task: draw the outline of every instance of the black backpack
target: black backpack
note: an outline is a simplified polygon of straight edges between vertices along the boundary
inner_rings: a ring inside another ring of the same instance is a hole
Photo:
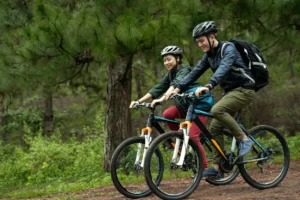
[[[239,39],[234,39],[236,38],[229,40],[229,42],[232,42],[242,57],[242,58],[249,68],[250,69],[255,81],[255,91],[257,91],[265,86],[269,83],[269,73],[263,57],[261,53],[258,48],[254,45],[246,41]],[[225,42],[222,47],[221,53],[221,57],[223,57],[223,50],[226,44]]]

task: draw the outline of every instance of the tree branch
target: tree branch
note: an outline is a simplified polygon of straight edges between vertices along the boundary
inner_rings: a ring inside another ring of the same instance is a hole
[[[274,46],[276,46],[274,45],[280,41],[280,38],[278,38],[277,41],[276,40],[273,44],[266,48],[260,51],[262,52],[266,51],[273,47]]]
[[[57,31],[57,32],[60,37],[60,41],[58,46],[60,49],[73,57],[74,56],[63,47],[63,35],[62,34],[55,23],[53,23],[49,18],[49,20],[53,26],[54,26]]]
[[[64,80],[60,81],[59,81],[55,84],[53,86],[61,84],[66,82],[74,78],[81,72],[84,67],[85,64],[83,63],[82,62],[81,66],[77,72],[73,74],[69,77]]]
[[[260,19],[256,17],[257,18],[255,18],[258,23],[263,27],[263,29],[267,31],[268,33],[277,38],[277,37],[273,32],[269,31],[261,21]]]

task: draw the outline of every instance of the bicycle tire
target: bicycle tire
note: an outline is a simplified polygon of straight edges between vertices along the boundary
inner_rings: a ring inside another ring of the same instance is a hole
[[[196,143],[191,139],[189,140],[189,144],[192,148],[195,153],[195,155],[197,166],[197,172],[195,176],[196,177],[193,177],[192,185],[185,191],[181,193],[177,194],[171,193],[173,194],[168,194],[160,190],[161,182],[157,184],[157,183],[153,182],[151,173],[151,169],[150,163],[151,165],[151,159],[155,150],[157,149],[159,144],[161,143],[162,145],[163,141],[165,141],[172,138],[178,138],[182,140],[183,140],[183,133],[178,131],[172,131],[163,134],[159,136],[154,140],[152,142],[150,146],[146,155],[145,160],[144,170],[146,181],[149,187],[155,195],[162,199],[174,200],[181,199],[185,198],[192,194],[197,188],[200,183],[204,169],[202,155]],[[166,167],[164,172],[166,172]],[[166,164],[165,159],[164,162]]]
[[[268,159],[264,162],[256,162],[257,167],[255,170],[255,165],[251,163],[241,164],[239,165],[239,169],[242,176],[247,183],[255,188],[260,189],[265,189],[275,187],[284,179],[288,171],[290,162],[290,157],[288,145],[286,141],[280,132],[279,132],[274,128],[270,126],[264,125],[260,125],[253,128],[249,131],[249,135],[253,136],[258,142],[267,143],[264,147],[266,149],[271,153],[268,155]],[[244,158],[248,156],[248,154],[252,155],[259,154],[258,158],[264,158],[263,152],[258,152],[259,148],[257,145],[254,145],[251,150]],[[266,181],[265,179],[269,179],[271,175],[275,174],[273,172],[269,175],[267,174],[269,170],[278,168],[279,174],[274,180],[270,181]],[[265,173],[265,168],[261,168],[265,165],[268,166],[267,172]],[[253,166],[252,172],[248,166],[248,165]],[[274,163],[267,163],[267,161],[272,161],[273,158]],[[279,166],[276,162],[282,163],[282,166]],[[275,136],[275,139],[272,139],[271,136]],[[280,158],[279,155],[283,155],[283,158]],[[271,164],[274,164],[274,167],[270,167]],[[262,181],[255,180],[258,179],[263,179]],[[274,142],[280,142],[275,145]],[[241,158],[240,160],[246,160]],[[264,172],[266,175],[264,177]],[[258,134],[261,133],[261,136]],[[261,172],[257,171],[261,170]]]
[[[120,173],[120,177],[119,179],[117,166],[118,164],[118,159],[123,150],[130,145],[135,144],[141,143],[144,144],[145,142],[145,138],[143,137],[138,137],[140,136],[136,137],[130,138],[122,142],[116,149],[113,154],[111,164],[111,176],[113,184],[120,193],[129,198],[140,198],[148,196],[152,193],[145,183],[146,188],[142,191],[130,191],[120,180],[122,175]],[[156,178],[156,182],[160,180],[163,174],[163,160],[161,152],[157,149],[156,151],[155,149],[155,155],[157,156],[159,164],[159,172]],[[144,173],[140,174],[144,176]],[[140,183],[139,185],[136,187],[140,187]]]

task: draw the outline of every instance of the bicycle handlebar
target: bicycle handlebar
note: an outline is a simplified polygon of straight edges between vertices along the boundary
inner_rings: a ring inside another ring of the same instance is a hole
[[[192,93],[188,93],[176,94],[172,94],[170,97],[170,99],[175,99],[177,97],[192,98],[196,97],[194,93],[195,92],[190,92]]]
[[[138,103],[134,104],[133,108],[136,109],[148,108],[152,109],[151,104],[152,103],[148,103],[144,102],[142,103]],[[155,105],[157,106],[158,105],[163,105],[160,103],[156,103]]]
[[[180,97],[193,99],[193,98],[197,97],[194,92],[189,92],[191,93],[186,93],[176,94],[172,94],[170,97],[170,99],[175,99],[176,97]],[[203,91],[201,95],[203,95],[207,93],[208,92]]]

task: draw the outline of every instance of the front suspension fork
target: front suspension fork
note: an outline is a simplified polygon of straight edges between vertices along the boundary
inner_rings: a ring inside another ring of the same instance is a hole
[[[182,167],[182,166],[184,162],[185,157],[187,150],[189,139],[190,138],[189,135],[190,129],[192,125],[193,124],[189,121],[186,121],[180,124],[180,129],[183,133],[183,144],[181,139],[177,138],[176,139],[175,147],[172,158],[172,162],[171,163],[176,163],[177,166]],[[179,160],[177,163],[176,162],[177,158],[179,154],[180,156]],[[179,149],[182,142],[182,147],[180,151]],[[191,150],[190,148],[189,150]]]
[[[145,127],[147,128],[143,128],[141,132],[141,137],[143,137],[144,135],[145,141],[143,155],[141,163],[140,161],[140,157],[142,149],[142,143],[140,143],[139,142],[138,147],[135,163],[135,165],[141,165],[139,166],[144,167],[144,162],[147,151],[152,140],[151,133],[152,133],[152,129],[149,127]]]

